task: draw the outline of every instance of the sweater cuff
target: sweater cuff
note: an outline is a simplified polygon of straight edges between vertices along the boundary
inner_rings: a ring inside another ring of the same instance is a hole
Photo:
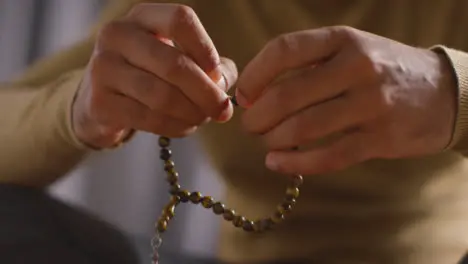
[[[444,55],[448,58],[454,73],[456,80],[458,95],[458,102],[456,120],[452,138],[447,148],[464,152],[468,149],[468,53],[438,45],[431,48],[434,51]]]

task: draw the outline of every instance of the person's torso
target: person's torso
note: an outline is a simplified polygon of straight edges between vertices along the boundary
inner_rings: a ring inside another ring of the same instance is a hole
[[[426,254],[432,248],[432,260],[436,256],[453,250],[454,254],[460,254],[460,245],[468,250],[468,235],[457,234],[458,228],[468,225],[468,209],[462,194],[468,190],[468,164],[463,157],[454,153],[446,153],[435,156],[403,160],[373,160],[338,173],[306,176],[297,207],[285,224],[272,233],[256,237],[239,231],[226,224],[222,234],[221,258],[240,262],[284,258],[302,258],[315,259],[321,263],[374,263],[407,263],[408,259],[422,261],[419,254]],[[221,55],[233,59],[241,70],[269,40],[283,33],[332,25],[347,25],[420,47],[429,47],[438,43],[461,49],[468,49],[468,36],[462,28],[468,26],[468,19],[462,10],[468,10],[468,1],[448,1],[404,0],[382,1],[360,0],[338,1],[285,0],[279,1],[255,0],[236,0],[230,1],[200,0],[193,5]],[[263,166],[266,152],[259,139],[244,133],[239,121],[243,110],[238,109],[233,120],[225,124],[209,124],[201,129],[200,134],[214,165],[226,182],[228,206],[235,208],[238,212],[254,218],[269,215],[283,196],[288,177],[272,173]],[[434,227],[437,218],[444,223]]]

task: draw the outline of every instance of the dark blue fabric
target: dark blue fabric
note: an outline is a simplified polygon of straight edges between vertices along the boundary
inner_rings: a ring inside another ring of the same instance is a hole
[[[5,264],[32,264],[54,264],[58,263],[77,264],[107,264],[117,264],[138,263],[137,255],[133,249],[131,243],[115,228],[104,222],[54,199],[42,191],[31,188],[8,185],[0,185],[0,263]]]

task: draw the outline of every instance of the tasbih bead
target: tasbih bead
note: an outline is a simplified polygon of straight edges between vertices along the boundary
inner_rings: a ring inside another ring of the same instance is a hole
[[[201,203],[203,207],[209,209],[213,207],[214,202],[213,198],[209,196],[206,196],[202,198]]]
[[[157,228],[158,232],[162,233],[166,231],[167,227],[167,221],[165,219],[161,219],[158,221]]]
[[[301,186],[303,183],[303,176],[301,175],[294,175],[293,178],[292,182],[292,186],[297,188]]]
[[[179,196],[181,202],[184,203],[188,202],[189,200],[190,193],[186,190],[183,190],[178,192],[177,196]]]
[[[299,189],[296,187],[292,188],[287,188],[286,195],[289,199],[297,199],[299,195]]]
[[[172,219],[175,215],[175,206],[173,205],[169,205],[164,208],[163,214],[164,214],[170,219]]]
[[[175,164],[174,163],[174,162],[170,160],[166,160],[164,163],[164,170],[167,172],[173,169],[174,169]]]
[[[235,211],[231,209],[225,209],[223,214],[223,218],[227,221],[232,221],[236,215]]]
[[[159,137],[158,142],[158,143],[161,148],[165,148],[169,147],[171,142],[170,138],[166,137],[161,137],[163,136]]]
[[[165,148],[164,148],[160,150],[160,159],[165,160],[163,161],[168,161],[172,156],[172,154],[170,150]]]
[[[245,231],[250,232],[254,231],[254,222],[249,220],[244,220],[242,225],[242,229]]]
[[[246,221],[245,217],[238,215],[236,215],[232,221],[233,225],[236,227],[242,227],[244,222],[245,221]]]
[[[279,213],[284,214],[285,214],[289,213],[292,209],[292,208],[291,204],[287,203],[283,203],[283,204],[278,205],[277,210]]]
[[[263,232],[269,230],[273,227],[274,223],[273,222],[269,217],[268,219],[264,219],[255,221],[254,224],[254,230],[257,232]]]
[[[177,172],[174,167],[167,167],[169,168],[165,168],[166,173],[171,174],[177,174]]]
[[[182,187],[178,184],[172,184],[170,187],[169,193],[172,195],[176,195],[180,192],[181,188]]]
[[[217,215],[220,215],[224,213],[225,207],[222,203],[218,202],[214,203],[212,208],[214,213]]]
[[[172,185],[177,183],[179,179],[179,176],[177,172],[173,170],[173,171],[168,172],[167,175],[167,180],[170,185]]]
[[[269,218],[252,221],[241,215],[236,214],[235,210],[226,208],[224,204],[220,202],[215,202],[213,198],[209,196],[204,196],[199,192],[190,192],[187,190],[183,190],[179,184],[179,175],[175,168],[175,164],[171,159],[172,153],[169,147],[172,139],[162,136],[157,140],[160,147],[160,159],[163,160],[164,170],[167,175],[166,179],[170,186],[169,191],[171,198],[169,203],[165,206],[155,227],[157,232],[154,237],[161,241],[159,235],[166,231],[169,221],[175,217],[175,209],[178,204],[190,202],[194,204],[201,204],[204,208],[212,210],[215,215],[222,215],[224,220],[232,222],[233,226],[242,229],[247,232],[255,232],[260,233],[272,229],[278,224],[284,221],[285,217],[293,208],[299,195],[299,188],[303,183],[303,177],[300,175],[295,175],[291,177],[291,181],[286,190],[286,194],[283,202],[278,205],[274,214]],[[153,263],[157,264],[159,260],[159,256],[156,249],[160,246],[160,241],[157,246],[153,246]],[[237,101],[235,97],[230,97],[231,102],[236,107]]]
[[[202,196],[200,192],[192,192],[189,197],[190,202],[194,203],[192,204],[197,204],[201,202]]]
[[[292,208],[293,207],[294,207],[296,203],[296,199],[295,199],[291,197],[286,197],[285,202],[284,200],[283,204],[290,204]]]
[[[170,204],[174,205],[175,206],[180,203],[180,197],[176,195],[172,195],[170,200]]]
[[[282,214],[278,212],[276,212],[271,218],[272,222],[276,224],[280,223],[281,222],[285,219],[284,214]]]

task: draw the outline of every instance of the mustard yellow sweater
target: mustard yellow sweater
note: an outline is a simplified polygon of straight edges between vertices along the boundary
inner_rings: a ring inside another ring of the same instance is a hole
[[[433,156],[402,160],[374,160],[335,174],[307,176],[297,209],[286,223],[273,232],[262,235],[246,234],[227,225],[222,229],[220,257],[227,261],[241,263],[261,261],[305,259],[310,263],[332,264],[337,263],[430,263],[445,264],[456,263],[468,248],[468,161],[463,155],[468,149],[468,54],[454,50],[468,50],[468,0],[342,0],[194,0],[190,1],[170,1],[190,4],[199,15],[222,55],[234,59],[241,69],[269,39],[285,32],[330,25],[345,24],[414,45],[427,47],[440,43],[455,49],[437,48],[440,52],[445,52],[452,63],[459,87],[459,105],[452,150]],[[45,186],[63,175],[79,162],[89,151],[75,138],[70,125],[70,106],[81,78],[81,69],[85,67],[92,49],[94,34],[102,24],[125,13],[137,0],[113,0],[88,38],[67,50],[33,65],[20,80],[5,85],[0,90],[0,182]],[[286,181],[285,176],[275,175],[263,167],[265,151],[258,141],[241,133],[238,112],[228,124],[210,124],[200,130],[199,135],[211,157],[213,165],[225,179],[228,205],[251,217],[263,216],[270,213],[281,198]]]

